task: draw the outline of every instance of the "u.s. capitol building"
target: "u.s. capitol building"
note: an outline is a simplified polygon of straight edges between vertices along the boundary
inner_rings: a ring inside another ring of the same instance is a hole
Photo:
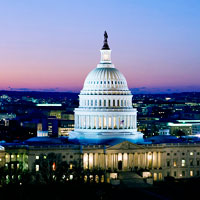
[[[111,61],[111,51],[108,44],[107,38],[107,34],[105,31],[103,48],[101,50],[101,57],[100,64],[88,74],[79,96],[79,107],[75,109],[75,130],[70,133],[69,138],[62,138],[40,137],[32,138],[19,144],[9,143],[3,143],[0,149],[0,166],[10,167],[10,169],[15,168],[29,169],[35,171],[40,171],[40,166],[38,160],[47,159],[48,155],[52,153],[59,156],[63,162],[68,163],[71,169],[75,165],[86,170],[99,169],[106,171],[108,180],[113,177],[113,172],[115,172],[114,179],[120,172],[129,172],[131,177],[132,173],[142,172],[141,178],[153,177],[155,181],[164,179],[164,177],[171,176],[175,178],[186,178],[196,176],[200,176],[200,143],[193,141],[181,140],[178,138],[172,140],[170,137],[161,136],[154,139],[154,142],[146,142],[143,138],[143,134],[137,131],[137,110],[132,107],[132,95],[128,87],[125,77],[114,66]],[[56,162],[53,162],[55,169]]]

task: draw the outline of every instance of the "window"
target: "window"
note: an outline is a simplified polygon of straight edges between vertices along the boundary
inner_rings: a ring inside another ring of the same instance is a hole
[[[73,157],[73,155],[70,155],[70,159],[74,158]]]
[[[190,166],[193,166],[193,160],[190,160]]]
[[[99,100],[99,106],[101,106],[101,100]]]
[[[36,165],[35,167],[36,171],[39,171],[39,165]]]
[[[193,152],[190,152],[190,156],[193,156]]]
[[[117,100],[117,105],[119,108],[119,100]]]
[[[170,161],[167,161],[167,167],[170,167]]]
[[[175,160],[173,163],[174,168],[175,167],[177,166],[177,162]]]
[[[200,175],[200,171],[196,171],[196,175],[199,176]]]
[[[169,154],[171,153],[167,153],[167,156],[171,155]]]
[[[93,106],[93,100],[91,100],[91,106]]]
[[[183,158],[181,161],[181,166],[184,167],[185,165],[185,160]]]
[[[123,106],[123,100],[121,100],[121,106]]]
[[[113,106],[115,106],[115,100],[113,100]]]
[[[174,176],[175,178],[177,174],[175,170],[174,172]]]
[[[110,108],[110,103],[111,103],[109,99],[108,101],[108,105]]]
[[[70,169],[72,169],[73,168],[73,164],[70,164]]]
[[[174,156],[176,156],[176,153],[174,153]]]
[[[190,174],[190,176],[193,176],[193,171],[191,169]]]
[[[182,175],[184,178],[185,174],[185,171],[182,171]]]
[[[106,100],[104,100],[104,105],[106,108]]]
[[[95,106],[97,106],[97,100],[95,100]]]
[[[185,153],[182,153],[182,155],[185,155]]]
[[[197,161],[197,166],[199,166],[200,165],[200,161],[198,159]]]
[[[39,156],[36,156],[36,160],[40,159],[39,158]]]

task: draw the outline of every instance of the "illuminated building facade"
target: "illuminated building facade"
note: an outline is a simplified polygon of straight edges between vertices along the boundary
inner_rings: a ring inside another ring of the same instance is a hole
[[[46,159],[47,156],[53,152],[61,157],[63,162],[69,163],[70,168],[77,167],[83,167],[84,170],[100,169],[105,171],[108,178],[109,179],[113,173],[128,172],[133,173],[137,171],[142,171],[141,178],[153,178],[154,181],[160,181],[164,179],[164,177],[170,176],[176,178],[188,178],[196,176],[200,176],[200,144],[189,144],[185,143],[181,144],[175,144],[171,143],[167,144],[161,144],[137,145],[127,141],[111,146],[97,145],[74,145],[70,144],[50,145],[38,145],[10,146],[0,147],[0,166],[15,168],[23,167],[23,169],[28,169],[32,171],[40,171],[40,166],[36,161]]]

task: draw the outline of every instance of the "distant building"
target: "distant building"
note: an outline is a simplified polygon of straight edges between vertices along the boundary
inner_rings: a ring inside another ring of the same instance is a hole
[[[42,123],[38,123],[37,126],[37,136],[43,137],[46,136],[52,137],[65,136],[69,136],[69,132],[74,130],[74,120],[66,120],[58,119],[55,117],[50,117],[42,119]]]
[[[159,135],[170,135],[170,130],[168,129],[160,129],[159,131]]]
[[[184,135],[192,135],[192,124],[188,124],[172,123],[168,123],[168,125],[170,129],[170,134],[173,135],[181,136]]]

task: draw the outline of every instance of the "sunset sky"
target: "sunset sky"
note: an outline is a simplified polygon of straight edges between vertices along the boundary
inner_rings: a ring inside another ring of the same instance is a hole
[[[79,91],[82,87],[87,74],[99,63],[100,57],[100,50],[103,44],[103,34],[105,30],[108,32],[108,39],[109,45],[112,50],[112,63],[123,73],[127,80],[129,88],[137,88],[134,90],[165,91],[200,91],[200,0],[100,0],[6,0],[0,2],[0,89],[61,91]]]

